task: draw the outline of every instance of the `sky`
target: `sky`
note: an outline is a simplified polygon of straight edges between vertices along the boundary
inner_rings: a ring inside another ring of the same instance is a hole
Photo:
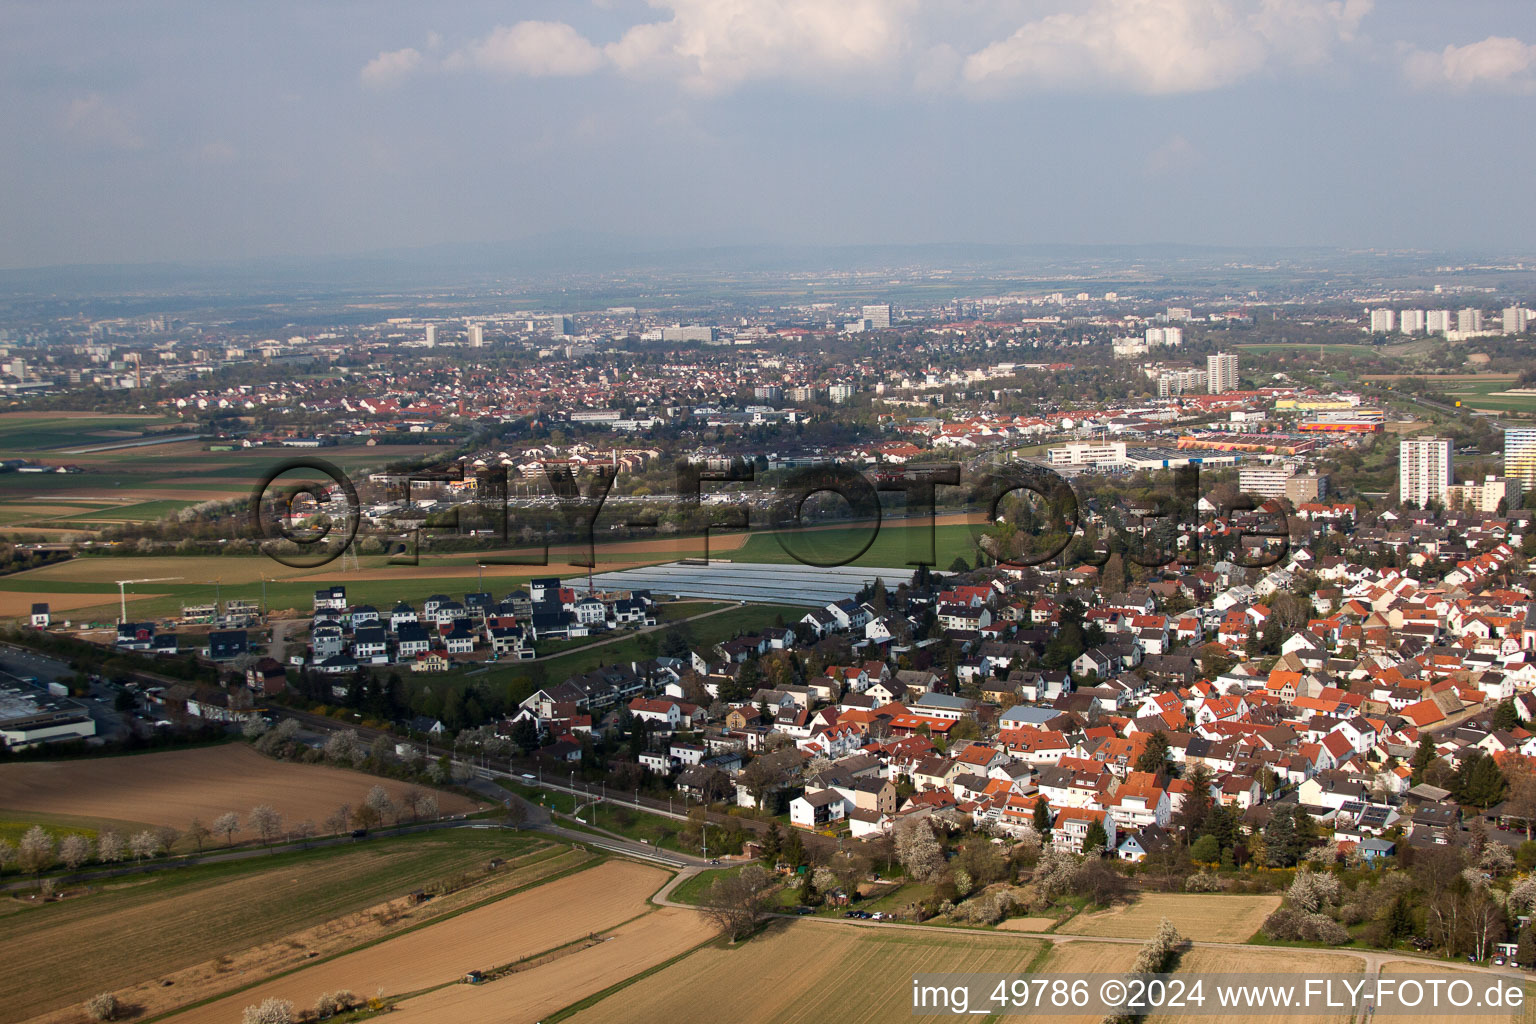
[[[628,239],[651,246],[975,243],[1381,247],[1494,252],[1529,251],[1536,144],[1536,3],[1520,0],[540,0],[435,4],[372,0],[309,2],[5,0],[0,18],[0,267],[300,258],[474,242]]]

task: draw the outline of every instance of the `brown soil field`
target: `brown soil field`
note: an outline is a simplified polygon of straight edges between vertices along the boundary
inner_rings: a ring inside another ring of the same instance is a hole
[[[109,989],[144,1016],[164,1012],[303,964],[308,956],[339,953],[502,891],[531,883],[582,862],[584,854],[521,837],[508,865],[496,872],[481,873],[492,850],[486,843],[455,841],[461,834],[438,833],[382,847],[364,844],[295,866],[248,870],[236,875],[187,882],[167,877],[110,881],[92,894],[70,898],[10,919],[0,934],[0,956],[9,968],[0,981],[9,1020],[40,1014],[35,1024],[74,1024],[84,1017],[76,1003]],[[464,873],[472,875],[471,885],[450,894],[412,907],[402,896],[409,888]]]
[[[1420,1022],[1437,1019],[1454,1021],[1458,1024],[1527,1024],[1536,1020],[1536,1005],[1531,1002],[1531,985],[1525,984],[1526,1004],[1520,1010],[1488,1013],[1447,1013],[1440,1017],[1379,1012],[1374,1016],[1373,1021],[1392,1022]],[[1475,971],[1460,971],[1451,966],[1423,961],[1405,961],[1389,961],[1382,966],[1381,975],[1400,978],[1410,976],[1422,978],[1443,977],[1458,977],[1471,983],[1474,998],[1482,999],[1484,991],[1497,980],[1495,974]],[[1506,983],[1521,972],[1515,970],[1504,975]],[[1456,998],[1465,999],[1465,991],[1460,989]]]
[[[390,1018],[408,1024],[438,1024],[449,1020],[455,1024],[513,1024],[533,1022],[689,950],[718,933],[700,913],[668,907],[628,923],[602,938],[600,943],[521,972],[482,985],[454,984],[400,1003]]]
[[[1093,973],[1110,973],[1128,970],[1140,949],[1140,945],[1128,943],[1097,943],[1089,941],[1073,941],[1055,945],[1045,962],[1038,968],[1038,973],[1048,975],[1063,975]],[[1074,1014],[1060,1017],[1053,1015],[1048,1019],[1054,1024],[1059,1021],[1071,1024],[1097,1024],[1103,1017],[1087,1014]]]
[[[397,802],[410,785],[345,769],[280,762],[262,756],[244,744],[234,743],[216,747],[85,760],[0,764],[0,809],[8,819],[23,818],[28,810],[110,819],[153,822],[183,829],[195,815],[207,824],[224,812],[235,811],[244,819],[253,806],[270,803],[287,822],[322,821],[344,802],[356,807],[373,786],[382,785]],[[441,814],[460,814],[478,809],[478,805],[465,797],[439,791],[437,797]]]
[[[292,1000],[297,1008],[311,1007],[320,994],[346,988],[363,997],[411,992],[456,981],[471,969],[488,970],[611,929],[645,911],[648,897],[664,882],[668,874],[659,868],[622,861],[611,861],[373,946],[307,968],[176,1015],[176,1024],[228,1024],[239,1019],[242,1009],[272,996]]]
[[[82,608],[104,606],[110,602],[105,594],[74,593],[56,593],[30,594],[23,592],[0,591],[0,617],[26,616],[30,614],[32,604],[44,600],[49,606],[52,615],[57,619],[60,613]],[[126,599],[130,605],[136,601],[162,597],[164,594],[129,594]],[[4,800],[4,794],[0,791],[0,800]]]
[[[1167,917],[1185,938],[1200,941],[1225,942],[1245,942],[1257,931],[1264,920],[1281,903],[1278,895],[1149,894],[1142,894],[1132,903],[1072,918],[1057,929],[1058,933],[1092,936],[1147,939],[1153,936],[1161,918]]]
[[[1264,973],[1310,975],[1326,973],[1357,973],[1363,970],[1364,961],[1356,957],[1301,950],[1266,948],[1243,950],[1200,948],[1187,949],[1180,959],[1177,970],[1181,974],[1212,973]],[[1346,1011],[1338,1014],[1288,1015],[1233,1014],[1232,1018],[1247,1021],[1284,1021],[1299,1024],[1348,1024],[1353,1015]],[[1148,1024],[1197,1024],[1215,1019],[1211,1016],[1182,1013],[1167,1013],[1148,1016]],[[1204,994],[1209,1008],[1214,994],[1208,990]]]
[[[1056,918],[1044,917],[1023,917],[1005,919],[996,926],[998,930],[1005,931],[1030,932],[1044,932],[1051,928],[1056,922]]]
[[[1040,948],[1039,940],[940,929],[924,930],[851,927],[830,922],[796,921],[773,924],[768,932],[735,948],[710,945],[579,1012],[569,1020],[583,1024],[719,1024],[839,1022],[892,1021],[911,1017],[911,975],[920,972],[1014,972],[1023,970]]]

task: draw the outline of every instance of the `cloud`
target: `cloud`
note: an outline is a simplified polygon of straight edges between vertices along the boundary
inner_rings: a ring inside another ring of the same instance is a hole
[[[603,65],[603,53],[570,25],[561,22],[523,21],[510,26],[498,26],[488,36],[453,54],[444,63],[451,70],[471,68],[504,74],[530,76],[572,76],[592,73]]]
[[[136,150],[144,147],[145,141],[136,129],[135,120],[132,115],[98,93],[91,93],[71,101],[65,112],[62,128],[66,136],[79,144],[95,148],[119,150]]]
[[[1481,41],[1461,46],[1448,45],[1439,53],[1420,50],[1409,50],[1404,63],[1404,73],[1412,83],[1422,88],[1448,88],[1454,91],[1467,91],[1480,88],[1528,93],[1536,90],[1536,47],[1511,37],[1491,36]]]
[[[400,49],[382,52],[367,63],[360,72],[360,78],[364,85],[379,89],[394,87],[416,72],[422,66],[422,54],[415,48],[407,47]]]
[[[670,11],[670,20],[634,26],[603,52],[622,73],[650,77],[678,77],[687,88],[701,92],[720,92],[749,81],[769,78],[850,77],[892,67],[908,48],[910,16],[916,8],[915,0],[651,0],[652,6]]]
[[[1015,87],[1042,90],[1120,90],[1157,95],[1207,91],[1235,83],[1272,64],[1315,64],[1326,60],[1340,42],[1348,42],[1371,7],[1371,0],[1095,0],[1086,5],[1027,22],[1009,37],[980,49],[966,59],[962,75],[971,86],[994,91]]]

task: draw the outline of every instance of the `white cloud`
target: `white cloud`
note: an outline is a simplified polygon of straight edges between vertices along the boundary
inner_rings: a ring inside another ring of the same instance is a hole
[[[415,48],[408,47],[397,50],[381,52],[364,66],[360,73],[361,82],[373,88],[387,88],[395,86],[418,70],[422,63],[422,54]]]
[[[138,132],[132,115],[98,93],[91,93],[71,101],[65,112],[62,128],[66,136],[80,144],[93,147],[121,150],[134,150],[144,148],[144,139]]]
[[[748,81],[768,78],[851,77],[893,67],[909,45],[909,17],[917,7],[912,0],[653,0],[652,6],[671,11],[670,20],[634,26],[603,52],[621,72],[638,76],[677,77],[690,89],[703,92],[722,91]]]
[[[1348,41],[1371,6],[1370,0],[1095,0],[1090,4],[1028,22],[1013,34],[968,56],[962,74],[972,86],[995,90],[1007,88],[1125,90],[1150,94],[1173,94],[1211,90],[1245,79],[1271,64],[1313,64],[1326,60],[1340,42]]]
[[[592,73],[603,65],[603,55],[593,44],[569,25],[561,22],[523,21],[510,26],[499,26],[486,37],[451,55],[444,64],[451,69],[471,68],[513,75],[540,76],[572,76]]]
[[[1491,36],[1481,41],[1461,46],[1448,45],[1439,53],[1420,50],[1409,51],[1403,68],[1410,81],[1423,88],[1449,88],[1458,92],[1479,88],[1523,92],[1536,91],[1536,47],[1511,37]]]

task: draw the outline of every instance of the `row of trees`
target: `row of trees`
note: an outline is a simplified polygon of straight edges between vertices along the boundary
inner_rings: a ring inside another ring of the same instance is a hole
[[[396,801],[384,787],[375,785],[356,807],[343,803],[318,826],[310,819],[285,824],[282,814],[266,803],[251,808],[243,823],[238,812],[225,812],[206,825],[200,817],[193,817],[184,832],[167,825],[125,836],[114,830],[101,831],[93,841],[81,833],[69,833],[56,840],[43,826],[31,826],[16,844],[0,838],[0,869],[13,866],[21,873],[40,876],[57,865],[71,872],[93,861],[102,865],[119,863],[131,857],[136,863],[171,853],[178,841],[187,840],[200,853],[211,838],[221,836],[226,846],[233,846],[233,837],[244,830],[253,834],[265,845],[284,837],[301,842],[320,834],[338,834],[354,828],[367,828],[437,818],[439,810],[436,794],[412,786]]]

